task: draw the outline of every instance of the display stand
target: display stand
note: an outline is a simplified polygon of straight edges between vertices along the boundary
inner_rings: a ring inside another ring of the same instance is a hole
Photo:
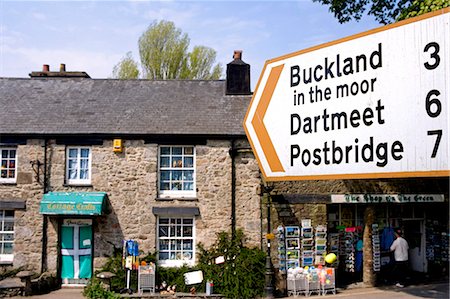
[[[286,251],[286,270],[293,269],[299,267],[300,249],[299,243],[300,243],[299,239],[300,235],[300,228],[297,226],[287,226],[285,230],[285,235],[286,241],[285,245]]]
[[[131,274],[131,270],[137,270],[139,265],[139,260],[138,256],[139,256],[138,242],[134,240],[123,240],[123,248],[122,263],[126,271],[126,288],[121,290],[120,289],[120,293],[125,293],[132,294],[133,291],[130,286]]]
[[[379,272],[381,268],[381,261],[380,244],[380,240],[378,224],[372,224],[372,252],[373,258],[372,256],[373,264],[373,271],[375,272]]]
[[[278,252],[279,270],[282,274],[286,274],[287,269],[286,264],[286,253],[285,234],[285,230],[283,226],[278,226],[276,236],[278,247]]]
[[[323,225],[320,225],[316,227],[315,238],[315,265],[325,265],[325,256],[327,252],[327,227]]]
[[[349,228],[347,228],[344,235],[344,239],[345,265],[345,269],[347,272],[354,273],[355,271],[355,244],[354,231],[353,231]]]
[[[301,236],[301,266],[303,267],[308,266],[312,266],[314,263],[314,235],[313,228],[311,225],[311,220],[309,219],[304,219],[303,221],[302,219]]]
[[[333,268],[323,268],[320,276],[321,290],[321,295],[325,295],[329,292],[335,294],[336,294],[335,277],[335,269]]]
[[[155,266],[152,262],[148,265],[140,266],[138,268],[138,293],[142,295],[144,291],[148,291],[151,293],[155,293]]]

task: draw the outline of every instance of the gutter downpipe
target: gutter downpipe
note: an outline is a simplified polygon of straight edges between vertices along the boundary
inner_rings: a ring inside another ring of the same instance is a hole
[[[42,232],[42,246],[41,267],[41,274],[47,271],[47,245],[48,239],[47,237],[48,219],[46,215],[43,215]],[[48,141],[46,137],[44,140],[44,171],[43,188],[43,192],[45,195],[48,191],[47,163],[48,157],[47,158]]]
[[[235,143],[235,139],[231,139],[231,147],[229,151],[229,153],[231,157],[231,230],[232,238],[233,242],[235,240],[236,232],[236,177],[235,160],[236,152]]]

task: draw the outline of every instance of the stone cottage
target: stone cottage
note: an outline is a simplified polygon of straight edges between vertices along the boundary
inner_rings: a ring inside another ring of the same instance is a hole
[[[242,61],[240,51],[236,51],[232,62],[227,65],[227,80],[173,80],[163,81],[92,79],[85,72],[66,72],[64,64],[59,72],[51,72],[46,65],[42,72],[31,72],[31,79],[0,78],[1,123],[0,128],[1,172],[0,185],[0,212],[2,225],[0,255],[2,267],[23,267],[37,272],[48,271],[57,272],[63,284],[83,284],[91,277],[94,268],[100,267],[115,246],[121,248],[123,240],[138,240],[140,250],[147,252],[159,251],[159,264],[170,266],[196,263],[196,244],[203,243],[207,247],[215,241],[217,233],[241,228],[246,232],[248,246],[261,246],[261,227],[259,186],[260,182],[259,170],[245,137],[242,121],[251,97],[250,88],[250,66]]]

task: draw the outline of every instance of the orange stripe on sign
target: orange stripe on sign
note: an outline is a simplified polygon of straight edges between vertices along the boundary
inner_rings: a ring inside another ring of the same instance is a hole
[[[284,64],[277,66],[272,68],[262,94],[254,115],[252,122],[254,129],[270,168],[272,172],[283,172],[285,171],[281,163],[268,133],[264,125],[263,120],[271,99],[280,76],[284,66]]]

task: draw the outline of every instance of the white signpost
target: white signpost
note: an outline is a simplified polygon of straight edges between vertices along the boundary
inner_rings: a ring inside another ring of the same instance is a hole
[[[245,129],[266,180],[291,180],[314,179],[449,176],[449,172],[450,52],[450,8],[437,12],[387,26],[267,61],[258,83],[244,122]]]

